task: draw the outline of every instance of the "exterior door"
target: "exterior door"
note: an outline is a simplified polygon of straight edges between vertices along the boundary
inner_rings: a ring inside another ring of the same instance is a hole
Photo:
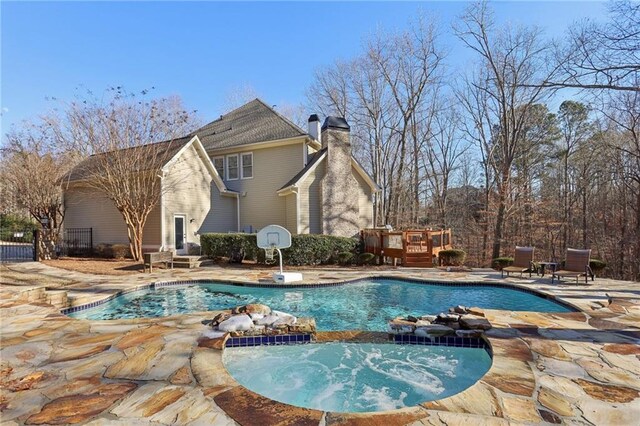
[[[176,254],[187,254],[186,229],[186,216],[182,215],[174,215],[174,238]]]

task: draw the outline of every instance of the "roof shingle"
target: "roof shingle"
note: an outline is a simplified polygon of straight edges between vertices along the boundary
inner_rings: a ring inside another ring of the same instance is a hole
[[[256,99],[222,116],[218,119],[193,132],[192,135],[197,135],[207,151],[238,146],[255,143],[289,138],[307,135],[304,131],[259,99]]]

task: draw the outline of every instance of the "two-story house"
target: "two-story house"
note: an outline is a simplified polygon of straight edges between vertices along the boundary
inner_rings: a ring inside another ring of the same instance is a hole
[[[199,244],[199,235],[209,232],[255,232],[269,224],[282,225],[293,234],[312,233],[354,237],[360,229],[373,226],[373,196],[380,188],[351,154],[350,127],[343,118],[328,117],[321,126],[317,115],[311,115],[307,133],[260,100],[256,99],[228,113],[181,139],[164,142],[168,154],[164,163],[157,165],[164,189],[159,204],[150,214],[145,228],[143,245],[145,250],[172,249],[184,254],[190,244]],[[66,211],[65,228],[93,228],[93,243],[128,243],[126,228],[120,214],[105,195],[82,185],[82,177],[91,159],[86,159],[65,184],[64,202]],[[164,145],[153,144],[147,148],[156,150]]]

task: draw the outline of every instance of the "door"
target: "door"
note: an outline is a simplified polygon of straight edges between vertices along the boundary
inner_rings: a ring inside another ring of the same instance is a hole
[[[174,238],[176,254],[187,254],[186,229],[186,216],[182,215],[174,215]]]

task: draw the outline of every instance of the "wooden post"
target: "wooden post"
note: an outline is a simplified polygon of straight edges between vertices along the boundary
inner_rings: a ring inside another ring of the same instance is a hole
[[[39,246],[40,234],[39,230],[34,230],[33,233],[33,242],[34,246],[33,253],[33,260],[38,262],[39,258]]]

